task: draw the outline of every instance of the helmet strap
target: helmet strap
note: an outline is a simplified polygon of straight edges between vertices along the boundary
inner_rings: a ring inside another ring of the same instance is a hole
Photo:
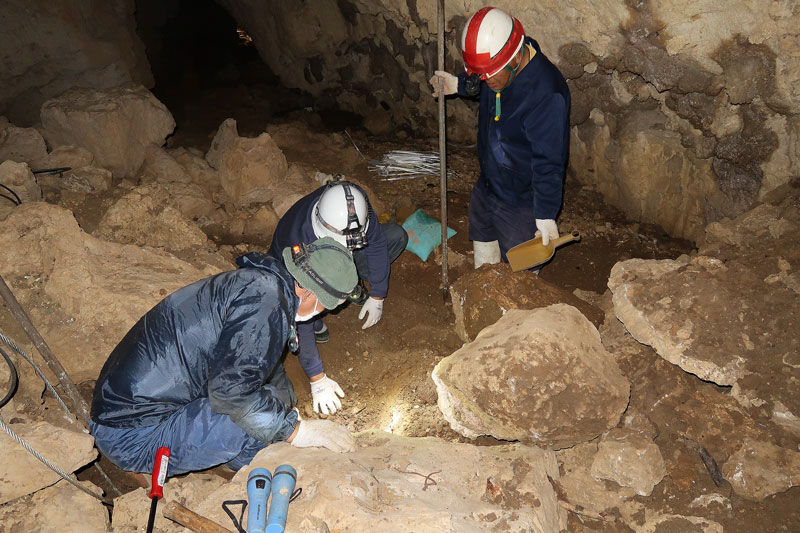
[[[337,235],[341,235],[345,237],[347,248],[353,250],[367,246],[367,240],[366,233],[359,221],[356,210],[354,197],[350,187],[350,182],[337,180],[328,182],[328,187],[336,185],[341,185],[345,194],[347,214],[347,221],[346,226],[343,230],[339,230],[326,222],[322,217],[317,204],[315,211],[315,215],[318,221],[328,230]],[[367,202],[367,217],[369,217],[370,207]]]

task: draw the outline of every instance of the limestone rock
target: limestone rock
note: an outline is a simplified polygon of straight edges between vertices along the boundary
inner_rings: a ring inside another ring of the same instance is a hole
[[[10,160],[19,163],[27,163],[32,169],[40,169],[42,165],[47,159],[47,148],[41,134],[35,128],[21,128],[11,125],[4,126],[0,126],[0,162]]]
[[[19,437],[44,457],[66,472],[71,473],[94,460],[97,456],[92,436],[76,427],[73,431],[54,426],[45,422],[29,424],[7,424]],[[44,464],[4,432],[0,432],[0,442],[4,451],[0,463],[0,504],[31,493],[50,485],[62,478]]]
[[[762,500],[770,495],[785,491],[792,487],[800,485],[800,452],[795,451],[777,446],[768,442],[758,441],[747,438],[743,441],[741,448],[729,458],[721,469],[725,479],[729,481],[738,495],[753,500]]]
[[[612,355],[603,348],[597,330],[577,309],[565,304],[555,304],[548,307],[531,311],[511,310],[493,325],[486,328],[474,340],[438,363],[431,374],[437,387],[439,408],[454,430],[470,438],[487,434],[503,440],[517,440],[555,449],[566,447],[592,439],[617,424],[628,403],[630,384],[620,372]]]
[[[291,190],[282,182],[288,170],[286,158],[267,132],[255,138],[238,137],[235,120],[227,119],[220,127],[213,141],[207,157],[211,166],[218,169],[222,187],[237,205],[243,205],[270,201],[277,195],[283,194],[287,190]]]
[[[733,219],[725,219],[707,226],[705,241],[693,259],[655,261],[633,260],[618,263],[612,270],[609,281],[616,315],[635,339],[653,347],[661,357],[705,380],[734,387],[733,393],[746,407],[767,404],[776,421],[793,432],[795,418],[800,418],[800,400],[795,392],[800,375],[800,366],[793,356],[800,351],[800,337],[785,332],[800,330],[800,248],[786,244],[800,239],[800,195],[797,188],[788,186],[774,192],[770,200]]]
[[[94,157],[87,149],[76,146],[64,145],[54,148],[48,155],[47,168],[69,167],[73,169],[89,166],[93,163]]]
[[[13,531],[39,533],[58,531],[106,532],[109,524],[109,513],[100,501],[69,483],[62,480],[53,486],[4,506],[0,506],[0,521],[3,531]],[[88,482],[82,482],[82,485],[99,494],[101,489]]]
[[[659,448],[655,443],[629,430],[615,429],[604,435],[600,442],[598,452],[591,466],[591,472],[594,477],[613,481],[622,487],[631,487],[639,496],[649,496],[654,488],[663,478],[666,474],[665,464]]]
[[[210,147],[205,157],[209,165],[213,168],[217,170],[221,169],[223,155],[238,138],[238,129],[236,120],[232,118],[228,118],[220,125],[213,139]]]
[[[631,334],[640,342],[650,345],[665,359],[702,378],[723,385],[732,385],[743,374],[744,350],[739,347],[740,340],[733,336],[734,328],[739,329],[738,317],[732,314],[734,301],[739,300],[738,294],[730,294],[706,268],[688,266],[683,261],[667,260],[656,261],[634,259],[617,263],[612,269],[608,284],[614,295],[615,312]],[[696,335],[712,335],[714,339],[702,344],[722,343],[711,353],[697,346]],[[702,323],[703,319],[726,319],[725,327],[710,331]],[[722,267],[721,261],[710,259],[710,264]],[[685,282],[682,278],[681,272],[689,273]],[[709,304],[716,304],[717,310],[708,309]],[[724,303],[717,303],[721,297],[725,298]]]
[[[273,471],[280,464],[291,464],[298,472],[298,486],[303,487],[303,496],[291,504],[286,531],[312,531],[314,527],[354,531],[439,532],[443,531],[478,532],[501,527],[511,531],[560,531],[566,527],[566,513],[559,506],[548,476],[557,481],[559,476],[554,454],[537,448],[518,445],[479,447],[432,438],[408,438],[373,430],[357,435],[359,447],[354,453],[337,454],[322,448],[297,449],[285,443],[274,444],[259,452],[250,465],[237,473],[231,481],[210,495],[195,511],[223,525],[231,522],[220,508],[219,501],[242,498],[250,468],[263,467]]]
[[[9,160],[0,163],[0,181],[6,188],[0,187],[0,193],[5,196],[0,198],[0,217],[10,211],[18,201],[24,203],[37,202],[42,199],[42,190],[35,176],[26,163],[19,163]],[[13,192],[9,191],[10,188]]]
[[[221,191],[221,185],[216,170],[211,167],[200,150],[192,148],[179,148],[167,151],[183,168],[184,172],[188,174],[192,183],[203,189],[213,193]]]
[[[566,303],[577,308],[598,328],[604,317],[600,310],[571,294],[527,271],[512,272],[506,263],[484,266],[461,276],[450,285],[450,293],[455,319],[456,331],[463,342],[473,341],[482,329],[494,323],[511,309],[536,309],[556,303]]]
[[[139,173],[139,178],[145,182],[153,181],[164,182],[174,182],[187,183],[191,182],[191,177],[187,174],[182,166],[165,150],[161,146],[152,145],[147,148],[145,159],[142,167]]]
[[[152,86],[153,80],[143,45],[136,33],[134,18],[135,2],[128,0],[113,3],[101,3],[89,9],[81,0],[67,0],[57,3],[22,0],[8,0],[0,4],[0,18],[5,39],[3,55],[5,59],[0,71],[0,76],[4,81],[0,94],[0,108],[17,124],[28,126],[37,123],[42,102],[72,87],[110,87],[132,82]]]
[[[207,237],[195,224],[185,218],[179,211],[164,203],[169,194],[163,187],[155,184],[138,187],[124,196],[105,213],[95,233],[97,237],[123,244],[135,244],[139,246],[161,247],[172,252],[206,245]]]
[[[20,206],[0,224],[0,273],[74,381],[94,379],[114,346],[143,314],[170,293],[214,272],[202,271],[169,255],[132,246],[112,243],[95,238],[83,232],[70,212],[59,207],[42,203],[33,203]]]
[[[635,533],[658,533],[664,531],[672,531],[704,533],[723,533],[723,526],[717,522],[701,517],[668,514],[666,515],[659,515],[648,520],[642,525],[635,528]]]
[[[95,165],[110,169],[115,177],[131,177],[144,162],[149,146],[162,146],[167,136],[174,130],[175,123],[168,109],[142,86],[123,86],[103,90],[89,89],[72,89],[57,97],[47,101],[42,105],[41,116],[44,137],[52,148],[64,145],[81,146],[95,155]]]
[[[184,476],[169,478],[164,488],[164,499],[158,506],[162,506],[168,501],[175,501],[188,508],[193,510],[213,492],[226,483],[225,479],[217,475],[200,473],[191,473]],[[121,528],[132,527],[138,530],[145,524],[149,512],[150,502],[147,488],[140,488],[115,498],[112,525],[116,531]],[[167,518],[157,511],[154,527],[157,531],[181,533],[186,529]],[[220,524],[230,525],[230,520]]]
[[[296,202],[305,196],[305,195],[298,193],[288,193],[290,194],[276,196],[272,201],[273,210],[278,218],[282,217]]]
[[[77,192],[91,193],[105,191],[111,187],[113,177],[111,171],[103,168],[90,165],[71,169],[61,174],[61,176],[49,181],[50,185],[54,181],[58,182],[62,190],[64,189]]]
[[[632,515],[639,511],[643,506],[633,501],[636,496],[636,492],[632,488],[608,483],[595,477],[591,473],[591,468],[598,451],[598,444],[593,441],[580,444],[557,452],[560,470],[562,475],[559,481],[559,486],[565,497],[572,504],[601,515],[615,508],[620,509],[623,513],[626,522],[632,522]]]

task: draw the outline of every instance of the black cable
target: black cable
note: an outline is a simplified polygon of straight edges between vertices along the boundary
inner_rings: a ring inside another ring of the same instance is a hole
[[[32,174],[60,174],[66,171],[71,170],[71,167],[56,167],[58,168],[53,168],[37,170],[32,170]]]
[[[0,182],[0,187],[4,188],[12,194],[16,200],[15,200],[4,194],[0,194],[0,196],[2,196],[7,199],[11,201],[16,205],[20,205],[22,202],[20,198],[15,191],[5,185],[1,184]]]
[[[20,205],[12,198],[4,194],[0,193],[0,197],[6,198],[7,199],[13,203],[16,206]]]
[[[16,391],[18,383],[18,376],[16,368],[13,363],[8,354],[0,347],[0,352],[7,363],[9,367],[11,375],[10,378],[10,385],[9,390],[5,397],[0,401],[0,408],[7,404],[13,396]]]

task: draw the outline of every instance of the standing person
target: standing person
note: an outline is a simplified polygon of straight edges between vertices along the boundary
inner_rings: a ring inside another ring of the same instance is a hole
[[[469,208],[469,238],[473,241],[475,269],[484,263],[505,262],[508,249],[541,234],[544,245],[558,237],[556,218],[562,203],[563,182],[568,153],[570,93],[564,77],[542,52],[538,43],[525,35],[520,21],[495,7],[484,7],[469,18],[462,32],[461,49],[466,71],[457,76],[438,70],[430,81],[434,88],[434,96],[439,97],[439,79],[444,80],[444,95],[479,96],[478,150],[481,172],[472,192]]]
[[[380,224],[362,188],[348,181],[333,180],[297,201],[278,222],[267,254],[280,259],[280,251],[292,242],[304,242],[324,237],[332,238],[352,252],[359,279],[359,288],[349,301],[362,307],[358,319],[365,319],[361,329],[366,329],[376,324],[382,317],[384,301],[388,293],[390,266],[406,247],[408,236],[404,229],[396,224]],[[326,375],[316,344],[328,343],[330,333],[321,318],[298,324],[299,348],[297,354],[302,367],[310,381],[314,411],[326,415],[334,413],[341,408],[340,398],[345,396],[338,383]]]
[[[127,471],[149,472],[158,447],[170,447],[170,474],[202,470],[224,463],[236,471],[248,463],[259,450],[274,442],[287,441],[297,447],[320,446],[339,452],[354,450],[354,441],[345,427],[326,420],[300,420],[295,405],[296,397],[281,360],[287,342],[296,341],[295,323],[342,304],[357,284],[357,275],[350,251],[328,237],[308,245],[301,243],[283,250],[283,262],[256,252],[237,258],[238,270],[224,272],[191,284],[166,297],[140,319],[113,350],[96,383],[89,426],[99,450],[116,465]]]

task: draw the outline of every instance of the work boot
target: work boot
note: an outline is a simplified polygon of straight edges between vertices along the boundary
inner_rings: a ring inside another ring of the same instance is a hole
[[[358,286],[360,290],[358,290],[356,295],[351,295],[348,299],[349,302],[355,304],[353,305],[361,306],[365,303],[369,296],[369,290],[365,284],[364,280],[359,279]]]
[[[321,321],[318,322],[322,324],[322,329],[314,331],[315,341],[318,344],[323,344],[327,343],[330,339],[330,333],[326,325]]]

